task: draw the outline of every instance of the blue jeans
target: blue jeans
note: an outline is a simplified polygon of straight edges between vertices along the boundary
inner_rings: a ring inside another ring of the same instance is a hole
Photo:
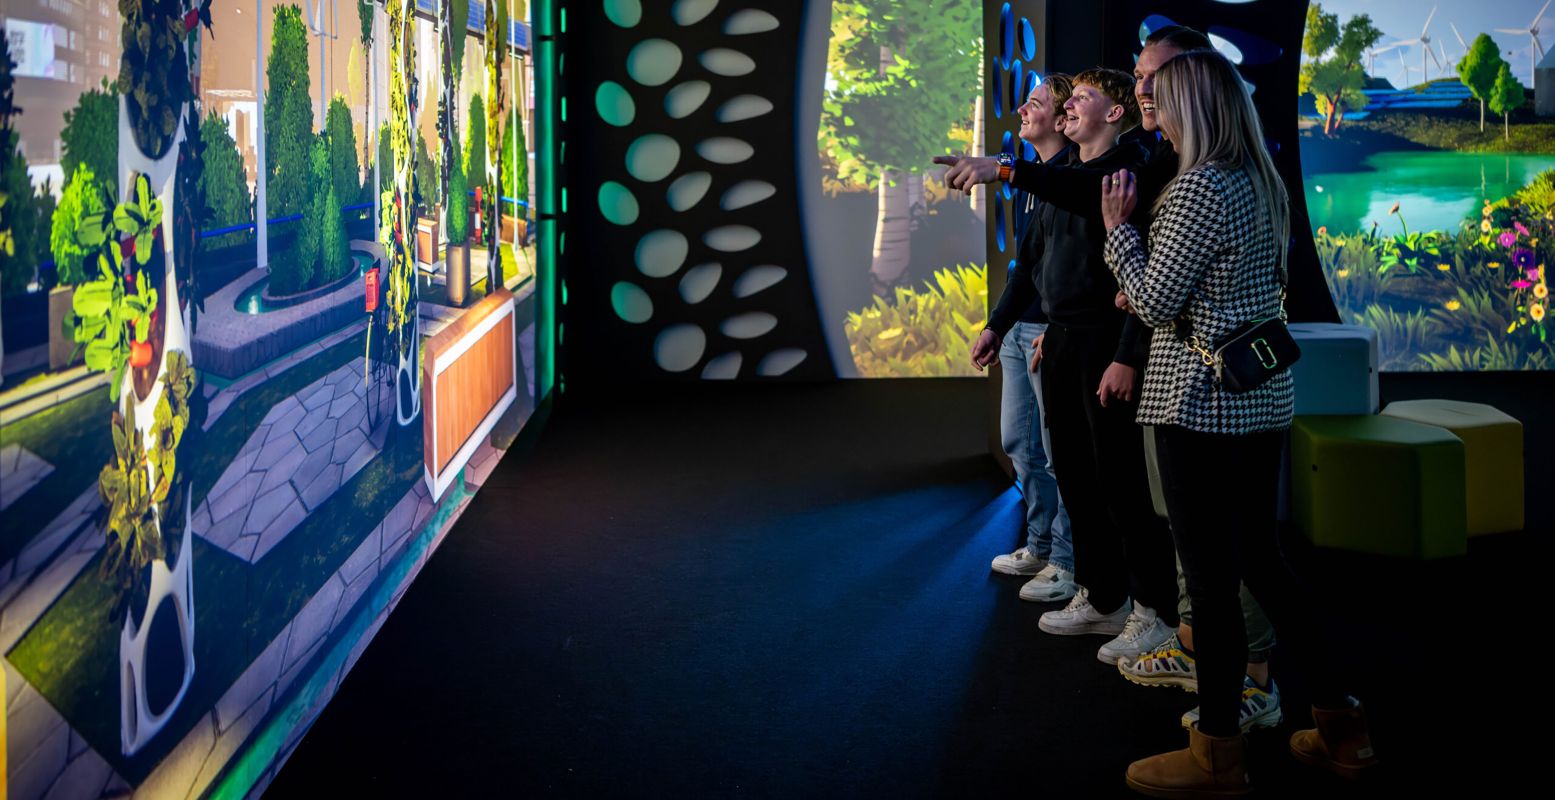
[[[1001,413],[1002,446],[1013,464],[1026,506],[1027,548],[1031,554],[1069,571],[1074,569],[1073,545],[1068,515],[1060,497],[1052,463],[1048,456],[1048,432],[1043,422],[1043,401],[1040,386],[1040,372],[1031,373],[1032,341],[1047,330],[1046,324],[1017,322],[1003,339],[999,358],[1003,369]]]

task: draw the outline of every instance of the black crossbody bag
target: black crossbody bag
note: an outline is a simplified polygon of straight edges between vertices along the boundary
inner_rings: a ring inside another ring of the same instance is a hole
[[[1281,288],[1280,316],[1254,320],[1241,325],[1219,341],[1212,349],[1206,347],[1196,332],[1191,332],[1192,320],[1188,320],[1190,332],[1183,342],[1202,358],[1204,365],[1214,368],[1216,385],[1228,393],[1238,394],[1251,391],[1287,369],[1300,358],[1301,351],[1286,325],[1285,299],[1286,273],[1282,268],[1279,273]]]

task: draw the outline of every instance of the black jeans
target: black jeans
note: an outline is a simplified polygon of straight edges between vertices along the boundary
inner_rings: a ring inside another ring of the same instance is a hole
[[[1130,598],[1156,611],[1165,624],[1176,625],[1177,588],[1172,539],[1166,525],[1153,511],[1145,462],[1143,429],[1135,423],[1137,403],[1113,399],[1103,408],[1097,394],[1103,373],[1113,362],[1121,328],[1073,328],[1051,322],[1043,342],[1042,379],[1046,424],[1049,429],[1053,463],[1061,496],[1070,516],[1077,582],[1088,590],[1090,600],[1097,610],[1109,614]]]
[[[1201,713],[1199,729],[1209,736],[1232,736],[1238,731],[1239,702],[1248,651],[1238,586],[1244,582],[1279,634],[1279,652],[1300,658],[1312,686],[1314,703],[1326,707],[1343,707],[1345,695],[1338,688],[1325,657],[1327,649],[1305,601],[1306,595],[1280,552],[1277,536],[1277,497],[1284,432],[1276,431],[1242,435],[1208,434],[1176,426],[1156,427],[1158,467],[1193,612],[1193,628]]]

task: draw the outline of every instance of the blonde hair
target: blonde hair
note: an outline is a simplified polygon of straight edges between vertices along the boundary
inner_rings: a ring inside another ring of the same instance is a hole
[[[1095,88],[1114,103],[1122,107],[1124,112],[1120,130],[1127,131],[1139,125],[1141,114],[1134,92],[1135,81],[1132,76],[1119,70],[1097,67],[1080,72],[1072,81],[1075,86],[1086,85]]]
[[[1285,275],[1290,227],[1289,195],[1265,145],[1261,122],[1246,86],[1233,65],[1215,50],[1192,50],[1167,60],[1155,75],[1154,95],[1162,131],[1174,144],[1179,157],[1179,169],[1172,183],[1189,171],[1209,163],[1226,170],[1244,172],[1250,179],[1257,209],[1268,218],[1277,238],[1280,274]],[[1169,184],[1156,198],[1153,211],[1158,213],[1173,186]]]
[[[1051,103],[1055,110],[1055,116],[1062,115],[1063,111],[1063,106],[1073,94],[1073,78],[1069,74],[1056,72],[1046,75],[1043,79],[1041,85],[1048,87]]]

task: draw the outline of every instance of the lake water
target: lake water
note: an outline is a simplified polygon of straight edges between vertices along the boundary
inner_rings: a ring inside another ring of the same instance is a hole
[[[1368,230],[1375,221],[1381,234],[1402,232],[1398,221],[1387,213],[1395,201],[1410,230],[1457,230],[1461,222],[1471,215],[1476,219],[1485,198],[1496,201],[1520,189],[1540,172],[1555,167],[1555,155],[1461,153],[1453,151],[1406,151],[1374,153],[1361,162],[1367,171],[1311,174],[1305,177],[1305,194],[1313,228],[1327,226],[1334,233]]]

